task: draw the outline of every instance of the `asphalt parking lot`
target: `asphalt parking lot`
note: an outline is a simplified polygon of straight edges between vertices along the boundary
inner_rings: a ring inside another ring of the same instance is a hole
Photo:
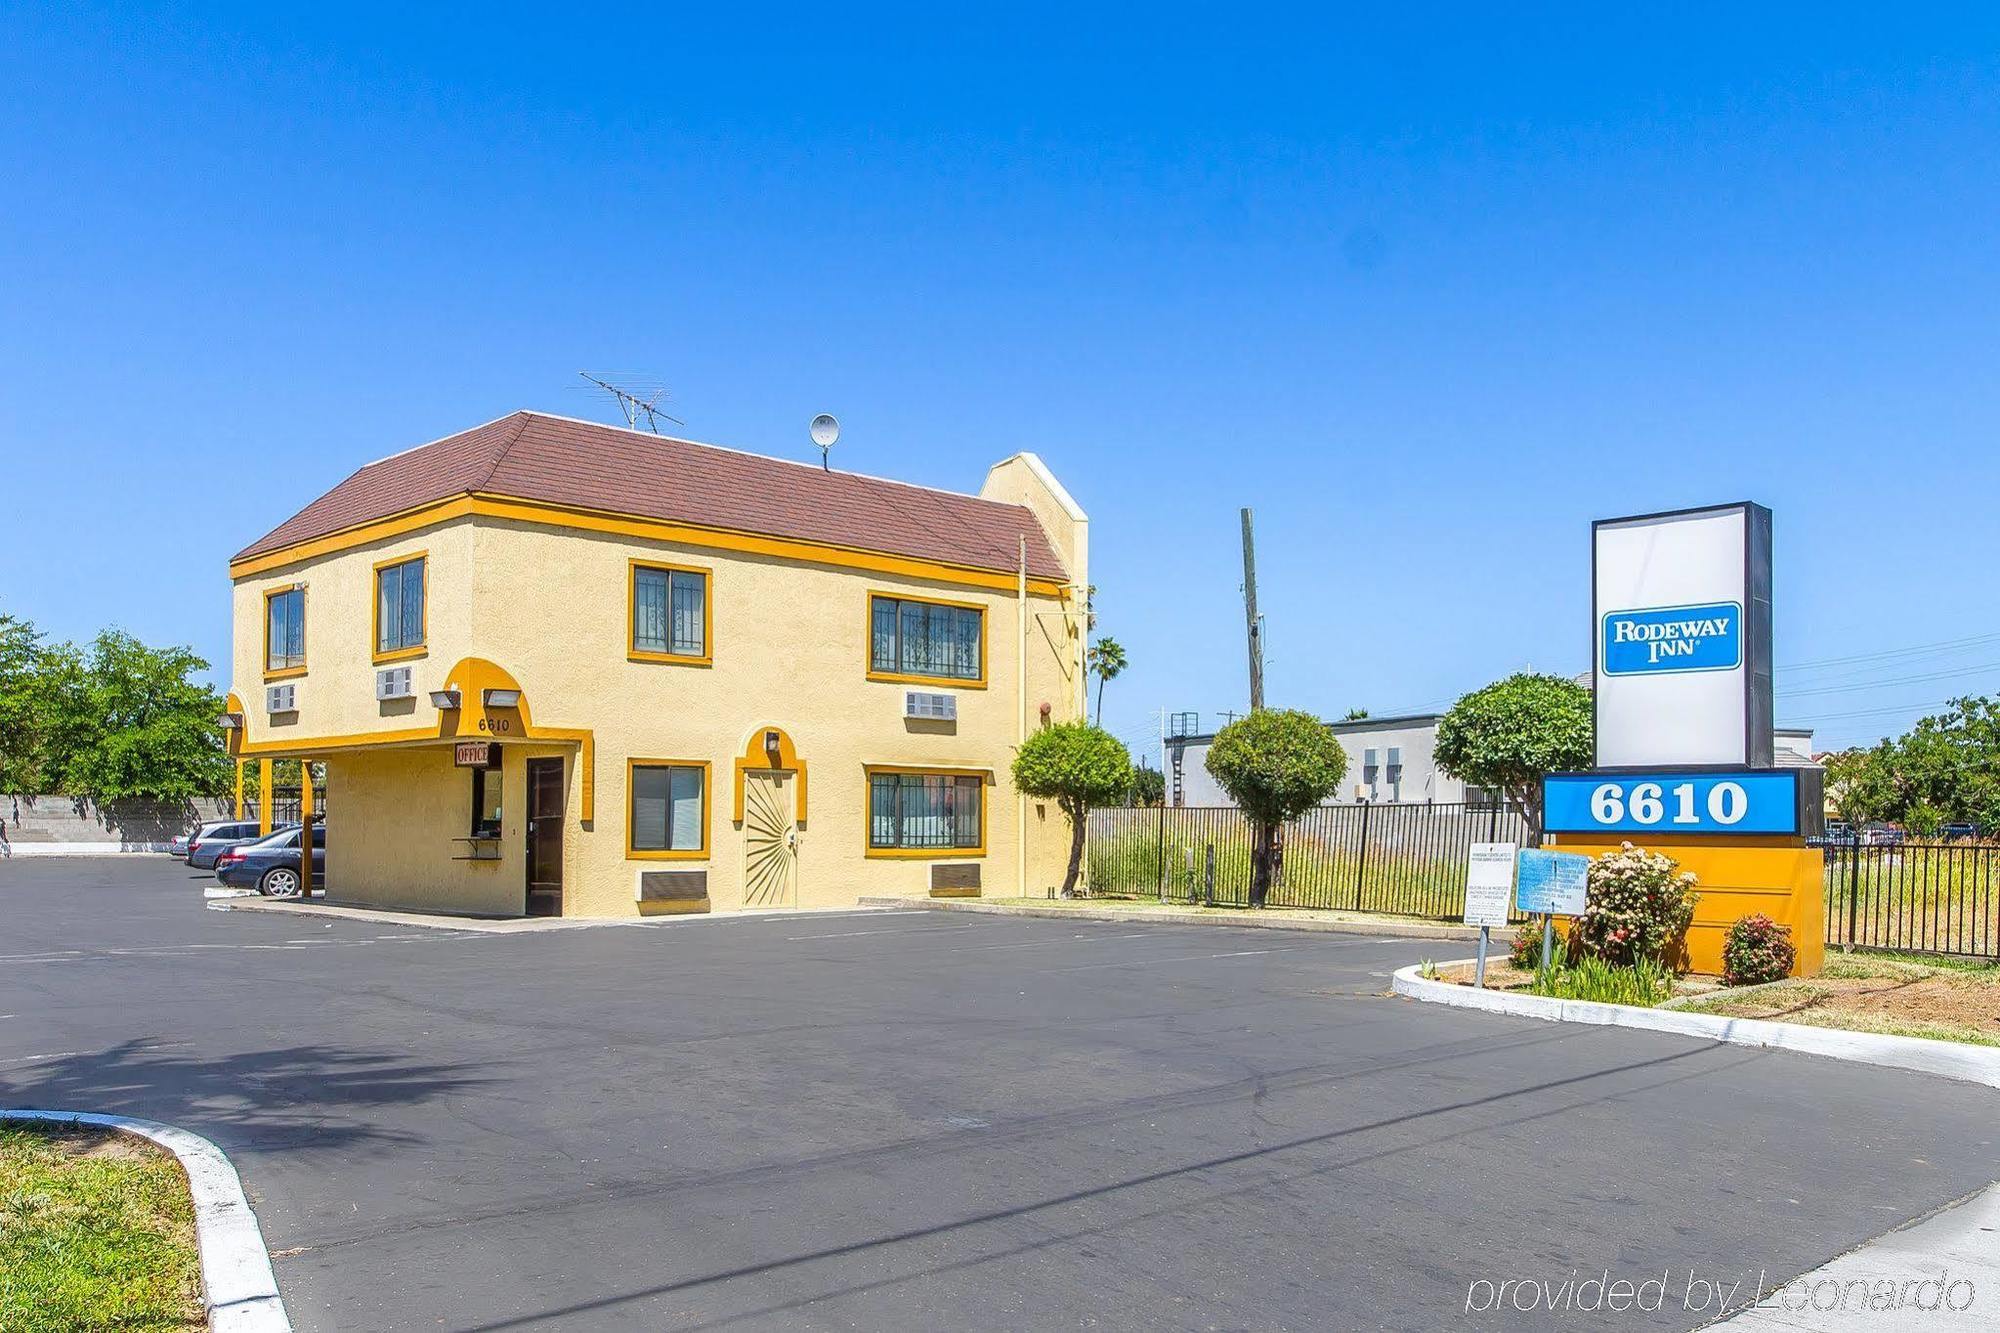
[[[1922,1076],[1649,1033],[1545,1025],[1389,999],[1387,973],[1440,947],[1360,936],[885,912],[767,916],[500,936],[203,908],[200,878],[165,857],[0,862],[0,1103],[132,1113],[195,1128],[231,1152],[255,1201],[293,1319],[300,1329],[749,1328],[1546,1328],[1549,1317],[1465,1310],[1477,1280],[1669,1276],[1662,1310],[1627,1316],[1634,1326],[1694,1328],[1715,1314],[1686,1307],[1685,1276],[1781,1280],[2000,1177],[1993,1092]]]

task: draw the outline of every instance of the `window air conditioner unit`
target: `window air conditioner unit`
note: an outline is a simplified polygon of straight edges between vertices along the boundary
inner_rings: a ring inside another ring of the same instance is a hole
[[[906,694],[906,718],[951,721],[956,721],[956,698],[953,694],[909,690]]]
[[[414,697],[413,678],[413,668],[406,666],[379,669],[376,673],[375,696],[378,702],[410,698]]]
[[[292,684],[268,685],[266,691],[266,706],[269,713],[284,713],[296,711],[296,686]]]

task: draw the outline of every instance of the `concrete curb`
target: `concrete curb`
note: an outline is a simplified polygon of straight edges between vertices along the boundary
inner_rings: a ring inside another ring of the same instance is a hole
[[[1773,1021],[1690,1013],[1490,991],[1419,977],[1420,964],[1393,973],[1392,991],[1419,1001],[1547,1020],[1654,1030],[1734,1044],[1786,1050],[1915,1071],[2000,1088],[2000,1048],[1985,1048],[1928,1039],[1857,1032]],[[1438,967],[1472,965],[1473,959],[1438,964]]]
[[[218,1147],[203,1137],[164,1123],[115,1115],[51,1110],[0,1109],[0,1120],[103,1127],[144,1138],[175,1154],[187,1176],[193,1202],[204,1294],[210,1328],[225,1333],[289,1333],[290,1327],[258,1222],[244,1194],[236,1169]]]
[[[1188,924],[1388,936],[1403,939],[1478,940],[1478,929],[1417,922],[1273,917],[1244,910],[1240,915],[1153,908],[1124,910],[1108,907],[1042,907],[1033,905],[989,903],[976,900],[873,897],[859,899],[861,907],[877,908],[890,906],[949,912],[962,912],[1072,920]]]

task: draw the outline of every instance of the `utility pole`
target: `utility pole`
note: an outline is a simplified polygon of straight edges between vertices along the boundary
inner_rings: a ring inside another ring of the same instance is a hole
[[[1250,707],[1253,712],[1261,710],[1264,704],[1262,644],[1257,604],[1254,547],[1251,508],[1241,508],[1242,547],[1244,572],[1244,591],[1250,686]]]

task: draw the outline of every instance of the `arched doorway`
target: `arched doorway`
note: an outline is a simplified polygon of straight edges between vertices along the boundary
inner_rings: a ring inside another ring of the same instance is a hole
[[[806,819],[806,767],[789,735],[780,727],[762,727],[752,732],[735,764],[734,818],[742,833],[744,907],[765,909],[796,907],[800,901],[801,831]]]

